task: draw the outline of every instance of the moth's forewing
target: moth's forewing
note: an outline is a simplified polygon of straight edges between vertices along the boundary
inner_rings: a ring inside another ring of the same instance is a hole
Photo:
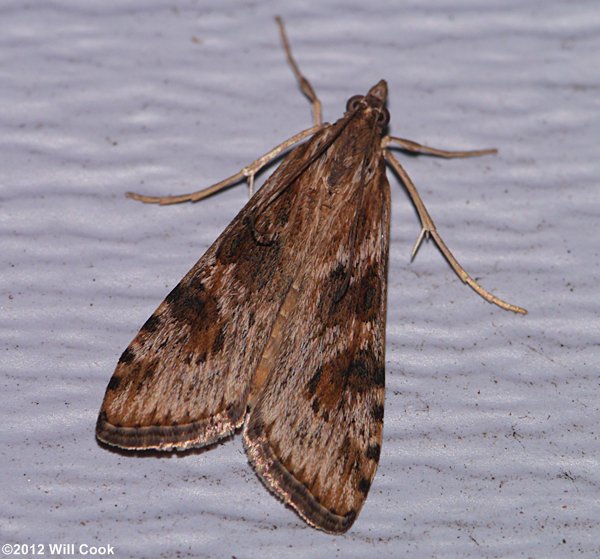
[[[316,224],[316,236],[310,239],[311,246],[279,313],[271,338],[259,367],[265,380],[259,390],[254,386],[255,402],[244,431],[246,449],[252,463],[268,487],[294,508],[309,523],[328,532],[343,533],[351,526],[363,505],[376,470],[381,448],[383,420],[386,298],[390,205],[390,195],[384,162],[371,115],[358,114],[336,141],[336,145],[319,160],[321,172],[319,189],[313,189],[314,204],[302,209]],[[308,190],[314,187],[302,177],[303,188]]]
[[[147,321],[120,358],[106,391],[96,427],[97,439],[112,445],[129,449],[180,449],[205,446],[233,433],[244,421],[252,378],[280,306],[290,286],[310,237],[310,225],[296,209],[306,205],[307,193],[301,190],[296,178],[300,174],[310,173],[311,162],[337,134],[335,127],[326,127],[308,142],[292,151],[269,179]]]

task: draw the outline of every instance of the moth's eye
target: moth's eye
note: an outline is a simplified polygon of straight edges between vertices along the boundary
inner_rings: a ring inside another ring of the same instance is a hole
[[[377,116],[377,122],[380,126],[384,127],[389,123],[390,117],[389,111],[384,107],[382,107],[378,113]]]
[[[347,101],[346,109],[348,112],[355,111],[359,106],[363,99],[363,95],[356,95],[352,97]]]

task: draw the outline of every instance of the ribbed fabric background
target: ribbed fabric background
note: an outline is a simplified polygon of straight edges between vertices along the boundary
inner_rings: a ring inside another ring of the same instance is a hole
[[[4,0],[0,6],[0,313],[2,404],[0,408],[0,543],[112,544],[117,558],[193,557],[262,558],[597,557],[600,553],[599,381],[600,349],[599,244],[600,189],[600,12],[597,1],[372,1],[226,2],[135,0],[119,2],[24,2]],[[392,172],[393,209],[389,276],[385,432],[379,470],[360,518],[347,536],[335,537],[312,530],[266,491],[246,461],[240,437],[202,454],[181,457],[132,457],[109,452],[95,443],[94,427],[102,396],[120,353],[154,309],[247,201],[244,185],[197,204],[163,208],[138,204],[123,197],[128,189],[156,194],[188,192],[226,177],[310,123],[310,110],[285,62],[273,16],[284,16],[297,60],[319,94],[330,122],[342,115],[347,97],[364,92],[382,77],[388,81],[392,133],[438,147],[464,149],[496,146],[500,155],[463,161],[399,156],[416,183],[443,237],[467,270],[492,292],[531,311],[520,317],[488,305],[460,282],[431,243],[425,243],[412,264],[408,255],[420,228],[413,207]]]

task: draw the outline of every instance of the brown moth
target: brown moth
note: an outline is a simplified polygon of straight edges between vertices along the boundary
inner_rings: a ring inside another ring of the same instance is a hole
[[[381,80],[365,94],[349,98],[344,116],[333,124],[322,124],[318,98],[293,59],[281,20],[277,18],[287,58],[304,92],[312,102],[315,126],[288,140],[235,175],[207,189],[187,195],[168,197],[129,196],[142,201],[165,204],[198,200],[247,177],[251,185],[256,172],[294,144],[312,135],[311,139],[295,147],[180,283],[172,290],[123,353],[107,388],[95,431],[99,441],[125,449],[181,450],[210,445],[230,436],[243,426],[243,439],[250,462],[267,487],[287,503],[310,525],[330,533],[344,533],[353,524],[368,494],[380,457],[384,409],[386,292],[390,215],[390,190],[385,167],[386,160],[399,175],[412,198],[423,226],[414,251],[425,235],[433,238],[459,277],[489,301],[516,312],[526,312],[491,295],[470,278],[443,243],[411,180],[388,149],[393,142],[406,151],[449,157],[467,157],[496,151],[449,152],[384,135],[388,122],[386,81]]]

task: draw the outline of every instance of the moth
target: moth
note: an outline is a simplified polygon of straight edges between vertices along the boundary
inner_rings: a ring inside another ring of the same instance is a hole
[[[451,153],[385,134],[389,120],[386,82],[382,79],[365,94],[350,97],[343,116],[333,124],[322,123],[319,99],[293,58],[282,21],[276,17],[288,62],[313,108],[314,126],[292,137],[235,175],[201,191],[179,196],[153,197],[130,193],[130,197],[144,202],[166,204],[200,200],[246,178],[251,186],[256,173],[293,146],[280,165],[150,317],[121,356],[107,388],[97,422],[96,435],[100,441],[123,449],[176,451],[213,445],[243,428],[243,440],[249,460],[266,487],[294,509],[309,525],[333,534],[345,533],[357,518],[370,489],[380,457],[384,411],[386,294],[390,221],[390,188],[386,175],[386,162],[397,172],[413,201],[422,225],[412,256],[425,236],[433,239],[459,277],[487,300],[509,310],[525,314],[525,309],[506,303],[483,289],[465,272],[440,237],[412,181],[389,149],[394,146],[410,152],[446,157],[467,157],[495,153],[495,149]]]

